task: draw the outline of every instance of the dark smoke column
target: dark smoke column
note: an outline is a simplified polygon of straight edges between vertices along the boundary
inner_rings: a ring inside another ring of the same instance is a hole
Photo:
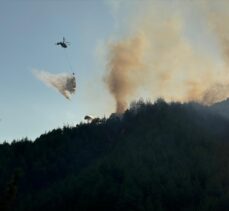
[[[108,73],[105,79],[105,81],[109,89],[110,93],[114,96],[116,103],[116,113],[120,113],[124,112],[127,107],[128,103],[128,97],[134,94],[140,83],[143,77],[143,72],[141,75],[141,70],[143,67],[143,56],[145,44],[145,39],[143,35],[139,35],[133,38],[115,43],[110,46],[109,58],[108,67]]]

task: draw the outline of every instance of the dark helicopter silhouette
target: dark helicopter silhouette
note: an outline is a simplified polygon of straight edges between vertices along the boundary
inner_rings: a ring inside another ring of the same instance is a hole
[[[60,45],[61,47],[65,48],[69,47],[67,46],[71,44],[65,40],[65,37],[63,37],[63,41],[61,42],[57,42],[56,45]]]

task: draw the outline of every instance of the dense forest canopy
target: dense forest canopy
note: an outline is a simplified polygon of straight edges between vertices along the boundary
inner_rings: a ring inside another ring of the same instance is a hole
[[[96,122],[79,124],[74,127],[66,127],[57,129],[42,135],[33,142],[26,139],[9,143],[0,144],[0,211],[10,210],[14,211],[79,210],[113,210],[117,211],[128,210],[145,211],[158,210],[229,210],[229,120],[219,115],[210,108],[194,103],[183,104],[177,103],[167,103],[161,99],[154,103],[139,101],[131,104],[130,108],[121,115],[113,114],[109,117]]]

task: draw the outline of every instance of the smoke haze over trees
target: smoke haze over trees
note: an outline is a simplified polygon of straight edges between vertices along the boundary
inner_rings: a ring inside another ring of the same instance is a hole
[[[132,100],[143,96],[152,99],[163,98],[167,101],[178,101],[182,102],[195,101],[208,105],[224,100],[229,97],[229,77],[228,73],[229,57],[229,29],[228,25],[229,19],[228,13],[229,1],[225,0],[216,1],[212,0],[174,1],[153,1],[136,1],[129,3],[122,2],[123,7],[130,8],[135,11],[129,19],[124,22],[125,36],[112,41],[108,48],[107,70],[105,80],[109,91],[115,99],[116,105],[116,112],[123,112],[127,107],[128,103]],[[122,20],[118,23],[122,26]],[[121,18],[117,15],[117,19]]]
[[[0,211],[8,210],[19,211],[31,210],[36,211],[57,210],[120,210],[167,210],[229,210],[229,158],[228,154],[229,148],[229,120],[213,112],[211,108],[192,103],[187,104],[173,103],[166,103],[162,99],[153,104],[141,101],[132,103],[130,108],[122,115],[113,114],[107,119],[103,119],[98,123],[80,124],[75,127],[66,127],[54,130],[37,138],[34,142],[24,139],[10,144],[4,143],[0,145]]]

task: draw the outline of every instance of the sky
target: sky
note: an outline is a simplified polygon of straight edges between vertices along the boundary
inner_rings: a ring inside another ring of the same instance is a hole
[[[64,125],[74,125],[82,121],[85,115],[89,114],[102,117],[111,113],[114,108],[114,103],[105,88],[103,83],[98,83],[99,78],[103,74],[104,68],[100,58],[102,51],[103,40],[106,40],[114,31],[114,18],[111,7],[107,2],[98,0],[94,1],[41,1],[0,1],[0,9],[1,31],[0,35],[1,45],[0,56],[1,60],[0,67],[0,116],[1,120],[0,125],[0,142],[7,141],[17,140],[23,137],[27,137],[33,140],[45,132]],[[76,75],[77,83],[76,94],[72,97],[71,102],[67,100],[54,89],[50,89],[40,81],[36,79],[32,73],[34,69],[47,71],[51,73],[72,73],[72,70]],[[72,44],[66,50],[55,45],[56,42],[61,41],[63,36]]]
[[[228,12],[229,5],[228,1],[200,0],[187,1],[179,0],[56,0],[27,0],[11,1],[0,0],[0,23],[1,29],[0,38],[1,42],[0,59],[0,142],[18,140],[27,137],[31,140],[35,140],[40,135],[53,129],[67,125],[74,126],[85,120],[84,115],[91,115],[95,117],[108,117],[112,112],[124,112],[131,102],[140,98],[152,101],[160,97],[168,101],[178,101],[182,102],[195,101],[208,105],[226,99],[229,95],[229,50],[229,28],[226,24],[229,20]],[[69,101],[56,90],[47,86],[34,76],[33,71],[45,71],[51,74],[65,73],[70,74],[75,73],[76,79],[76,93]],[[72,44],[66,50],[54,44],[61,41],[63,36]]]

